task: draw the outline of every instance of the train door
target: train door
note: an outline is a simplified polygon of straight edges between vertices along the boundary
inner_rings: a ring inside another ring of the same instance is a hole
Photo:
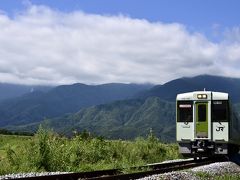
[[[196,102],[195,106],[196,112],[195,110],[196,116],[195,115],[196,129],[196,136],[194,137],[199,138],[208,138],[208,119],[209,121],[208,114],[208,102]]]

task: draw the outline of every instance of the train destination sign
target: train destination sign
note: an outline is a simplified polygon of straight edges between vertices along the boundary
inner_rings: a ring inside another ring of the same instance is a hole
[[[193,106],[190,104],[181,104],[180,103],[179,108],[191,108]]]

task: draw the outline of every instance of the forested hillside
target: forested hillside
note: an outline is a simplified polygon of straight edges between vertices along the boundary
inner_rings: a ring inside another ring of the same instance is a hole
[[[76,112],[83,108],[89,107],[95,105],[111,102],[116,100],[127,99],[131,97],[135,94],[147,89],[153,86],[146,84],[141,85],[135,84],[120,84],[110,83],[112,84],[94,85],[77,84],[69,85],[65,85],[56,87],[47,92],[38,91],[34,91],[17,98],[13,98],[8,100],[3,101],[0,105],[0,126],[17,125],[22,125],[41,121],[45,118],[50,118],[60,116],[66,113],[71,113]]]
[[[151,129],[157,137],[164,141],[175,141],[175,100],[177,93],[206,89],[207,90],[228,92],[239,116],[240,112],[239,104],[235,104],[240,101],[240,79],[204,75],[191,78],[183,78],[174,80],[162,85],[158,85],[151,88],[151,85],[119,84],[91,85],[78,84],[62,86],[57,87],[47,92],[40,92],[36,91],[20,97],[6,101],[0,104],[0,125],[10,130],[33,131],[37,129],[39,124],[43,123],[52,128],[58,132],[66,135],[70,135],[74,132],[81,132],[85,130],[98,135],[111,139],[130,139],[139,136],[145,136]]]
[[[146,136],[151,130],[159,138],[164,141],[174,141],[175,137],[175,103],[170,103],[166,101],[162,101],[156,97],[152,97],[145,100],[137,99],[117,101],[108,104],[95,106],[81,110],[76,113],[67,115],[52,119],[45,120],[44,124],[56,131],[62,134],[70,135],[74,132],[81,132],[85,130],[100,136],[103,136],[110,139],[132,139],[139,136]],[[35,130],[38,128],[38,124],[31,124],[26,126],[19,126],[18,128],[21,130]]]

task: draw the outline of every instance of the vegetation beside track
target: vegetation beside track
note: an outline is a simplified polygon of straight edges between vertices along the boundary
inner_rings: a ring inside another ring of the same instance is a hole
[[[55,133],[40,127],[37,133],[32,137],[0,135],[0,173],[1,175],[5,174],[23,172],[61,171],[70,171],[74,172],[98,170],[102,169],[123,168],[127,169],[128,167],[142,165],[150,163],[160,162],[169,159],[175,159],[179,157],[177,144],[166,144],[162,143],[154,136],[150,133],[146,138],[139,137],[132,141],[113,140],[109,140],[99,137],[92,137],[86,132],[81,133],[70,139],[62,137]]]

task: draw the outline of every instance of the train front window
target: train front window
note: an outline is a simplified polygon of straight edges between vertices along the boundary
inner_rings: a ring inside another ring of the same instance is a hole
[[[212,118],[214,122],[227,122],[228,120],[228,101],[226,100],[214,100],[212,103]]]
[[[191,101],[178,101],[177,104],[177,118],[178,116],[177,121],[178,122],[193,122],[193,102]]]

